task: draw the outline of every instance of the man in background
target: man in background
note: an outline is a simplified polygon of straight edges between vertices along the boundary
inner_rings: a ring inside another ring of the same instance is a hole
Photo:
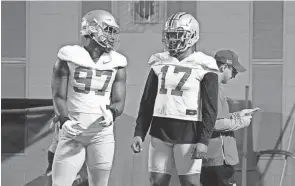
[[[237,146],[234,131],[247,127],[251,122],[252,116],[251,114],[257,110],[251,109],[245,109],[241,111],[233,113],[229,113],[229,106],[225,95],[222,87],[220,84],[218,95],[218,110],[217,119],[215,124],[214,131],[209,142],[206,161],[204,161],[202,170],[201,175],[201,181],[204,186],[233,186],[232,180],[234,173],[234,166],[239,163],[239,160]],[[221,50],[216,53],[215,58],[220,71],[218,75],[219,83],[225,84],[232,79],[234,79],[239,72],[241,73],[247,71],[240,63],[237,55],[233,51],[227,50]]]

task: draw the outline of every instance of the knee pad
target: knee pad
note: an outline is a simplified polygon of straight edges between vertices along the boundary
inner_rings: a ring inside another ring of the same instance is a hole
[[[101,163],[96,165],[90,166],[88,164],[88,169],[91,170],[104,170],[108,171],[111,170],[112,166],[112,162],[108,162],[104,163]]]

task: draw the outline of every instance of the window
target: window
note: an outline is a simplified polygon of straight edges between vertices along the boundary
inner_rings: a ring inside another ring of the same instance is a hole
[[[253,59],[259,59],[257,60],[266,59],[283,59],[283,2],[279,1],[272,1],[274,2],[266,1],[254,1],[253,4]]]
[[[2,23],[1,26],[2,38],[1,45],[1,49],[2,57],[1,55],[2,62],[25,62],[26,54],[26,1],[2,1],[1,15],[1,19]]]
[[[281,134],[282,124],[284,117],[282,113],[284,104],[282,97],[284,93],[283,86],[283,67],[284,63],[283,58],[283,33],[283,26],[284,2],[280,1],[276,1],[272,2],[268,1],[255,1],[253,4],[253,35],[252,42],[253,40],[252,51],[252,72],[253,100],[253,104],[263,110],[263,112],[257,114],[257,122],[260,125],[253,125],[254,129],[256,142],[254,145],[256,150],[261,150],[277,148],[277,140]],[[281,147],[281,143],[279,143],[280,147]]]
[[[162,33],[163,24],[166,20],[167,14],[167,1],[112,1],[112,12],[118,21],[122,32],[127,33],[142,33],[148,30],[157,33]]]
[[[160,20],[159,15],[159,2],[157,1],[132,1],[132,9],[133,15],[132,15],[134,23],[140,23],[138,24],[149,23],[159,23]]]

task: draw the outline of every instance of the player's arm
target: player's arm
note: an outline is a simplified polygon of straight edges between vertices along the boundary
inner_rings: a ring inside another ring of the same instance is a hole
[[[251,116],[238,117],[233,113],[231,113],[229,117],[230,118],[221,118],[216,120],[216,122],[214,130],[217,131],[222,132],[231,131],[235,131],[246,127],[250,124],[249,120],[250,121]]]
[[[123,112],[125,103],[126,91],[126,80],[127,76],[126,69],[124,68],[119,68],[116,74],[115,80],[114,80],[112,88],[111,101],[110,110],[112,111],[114,120],[115,120],[116,117],[120,116]]]
[[[67,98],[67,88],[68,84],[69,70],[68,66],[66,62],[59,59],[55,62],[53,69],[52,81],[51,83],[52,89],[52,93],[54,106],[58,114],[59,114],[61,125],[66,121],[69,120],[68,115],[68,111],[66,102]]]
[[[217,116],[218,104],[218,76],[216,73],[208,72],[210,73],[206,73],[201,81],[200,92],[201,92],[202,106],[202,120],[200,128],[201,130],[201,138],[199,142],[203,144],[208,145],[209,140],[211,137],[213,131]]]
[[[158,78],[153,69],[151,69],[148,76],[145,86],[143,94],[141,99],[140,106],[137,119],[136,121],[136,125],[135,129],[134,136],[140,136],[144,142],[144,140],[146,135],[149,129],[153,115],[153,112],[155,100],[157,95],[158,87]]]

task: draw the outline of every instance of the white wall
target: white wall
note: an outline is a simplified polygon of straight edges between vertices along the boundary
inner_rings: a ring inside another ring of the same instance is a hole
[[[229,82],[225,89],[225,94],[229,97],[236,99],[244,99],[245,95],[245,85],[250,85],[250,77],[249,75],[251,70],[250,67],[250,53],[249,49],[250,23],[250,2],[240,1],[242,2],[236,2],[232,1],[226,2],[215,2],[199,1],[197,7],[197,17],[200,22],[201,36],[200,34],[199,48],[200,50],[213,55],[220,49],[229,49],[235,52],[239,57],[241,64],[248,70],[244,73],[241,73],[233,80]]]
[[[79,25],[80,21],[79,17],[80,7],[78,1],[66,1],[62,2],[44,1],[32,1],[28,2],[27,1],[28,7],[27,15],[29,20],[27,25],[28,29],[28,41],[27,72],[27,98],[51,99],[51,91],[50,84],[52,73],[53,64],[57,58],[57,53],[60,47],[66,44],[76,44],[79,40]]]

